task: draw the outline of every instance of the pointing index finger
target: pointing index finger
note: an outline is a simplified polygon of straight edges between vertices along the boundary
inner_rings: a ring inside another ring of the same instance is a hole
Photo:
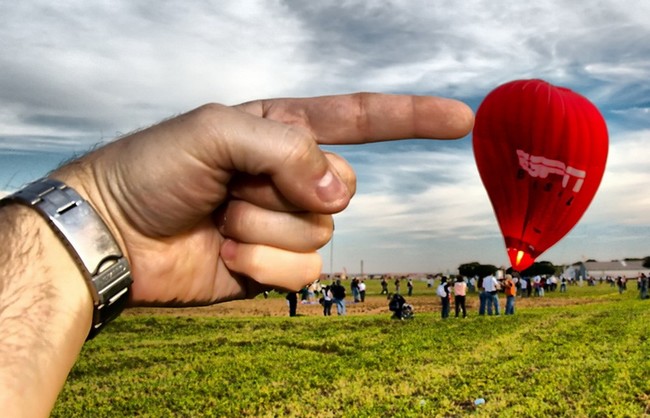
[[[309,98],[260,100],[239,105],[238,109],[266,118],[289,124],[298,125],[310,130],[321,144],[357,144],[390,140],[415,138],[446,139],[462,138],[471,131],[474,119],[472,110],[465,104],[457,100],[428,96],[393,95],[373,93],[355,93],[355,94]]]

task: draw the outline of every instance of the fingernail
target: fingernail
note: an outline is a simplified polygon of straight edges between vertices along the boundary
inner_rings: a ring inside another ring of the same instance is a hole
[[[318,183],[316,192],[318,196],[322,201],[330,203],[348,197],[348,192],[346,187],[344,184],[332,171],[328,170]]]
[[[226,239],[222,245],[220,250],[220,254],[224,262],[229,262],[234,260],[236,256],[237,243],[230,239]]]

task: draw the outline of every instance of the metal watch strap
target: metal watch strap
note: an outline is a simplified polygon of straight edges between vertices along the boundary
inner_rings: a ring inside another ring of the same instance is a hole
[[[74,190],[58,180],[43,178],[30,184],[13,194],[2,199],[4,201],[12,201],[25,204],[36,209],[48,222],[67,248],[79,266],[86,280],[94,302],[93,323],[87,339],[92,338],[109,322],[119,316],[127,303],[130,286],[132,282],[129,264],[106,225],[90,204],[86,201]]]

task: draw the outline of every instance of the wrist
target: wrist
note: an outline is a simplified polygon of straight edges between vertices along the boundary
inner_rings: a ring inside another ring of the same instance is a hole
[[[11,204],[0,208],[0,236],[4,246],[0,260],[0,350],[0,408],[10,416],[46,415],[54,403],[57,395],[85,340],[92,321],[93,303],[83,276],[68,251],[43,218],[32,209],[22,205]]]
[[[74,190],[85,200],[87,201],[103,221],[125,257],[130,261],[122,231],[118,226],[119,222],[115,214],[120,215],[119,209],[115,207],[115,203],[116,199],[111,195],[110,188],[105,185],[106,180],[98,174],[106,175],[107,171],[101,168],[101,163],[100,159],[96,157],[95,153],[90,153],[53,171],[48,177],[54,179],[61,181]]]
[[[93,321],[89,334],[89,338],[93,337],[108,323],[119,315],[128,301],[130,286],[132,282],[129,264],[105,223],[93,207],[72,188],[60,181],[49,178],[42,178],[28,185],[0,202],[6,204],[13,202],[22,204],[32,209],[44,218],[71,255],[86,282],[94,303]]]

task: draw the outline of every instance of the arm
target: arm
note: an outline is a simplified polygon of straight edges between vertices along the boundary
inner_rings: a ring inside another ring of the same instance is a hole
[[[50,176],[67,183],[91,204],[106,223],[130,263],[134,283],[131,290],[131,305],[203,305],[252,296],[269,287],[296,290],[319,277],[322,262],[316,250],[329,241],[332,233],[332,214],[345,209],[356,188],[354,172],[342,158],[322,151],[317,144],[352,144],[403,138],[448,138],[464,136],[472,127],[472,111],[462,103],[430,97],[395,96],[362,94],[305,99],[283,99],[253,102],[232,108],[212,103],[109,144],[54,172]],[[82,346],[91,324],[92,302],[85,282],[63,245],[36,212],[16,205],[0,206],[0,238],[5,246],[0,256],[0,410],[10,416],[47,416]]]
[[[20,417],[47,416],[87,336],[92,316],[92,300],[84,280],[72,258],[44,220],[32,209],[16,205],[0,208],[0,239],[3,247],[0,253],[0,365],[0,404],[3,416]]]

